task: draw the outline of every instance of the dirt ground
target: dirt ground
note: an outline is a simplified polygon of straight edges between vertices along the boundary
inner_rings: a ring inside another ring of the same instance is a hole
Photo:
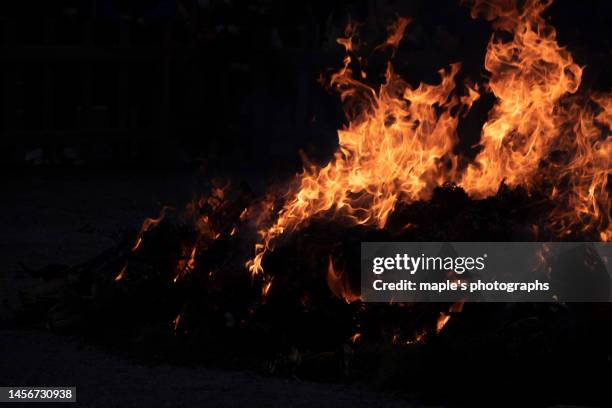
[[[0,384],[4,386],[21,385],[77,386],[77,404],[66,404],[66,406],[101,407],[273,407],[405,407],[412,406],[406,402],[388,395],[360,390],[353,386],[309,383],[292,379],[268,378],[249,373],[164,365],[146,365],[94,350],[84,349],[77,343],[66,338],[44,333],[20,330],[16,331],[3,331],[0,335],[0,348],[2,355],[0,362]]]

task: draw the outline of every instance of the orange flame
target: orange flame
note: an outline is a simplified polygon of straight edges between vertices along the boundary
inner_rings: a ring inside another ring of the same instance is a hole
[[[331,212],[343,216],[352,223],[384,227],[388,217],[399,201],[411,201],[428,198],[435,186],[456,178],[457,158],[452,152],[457,139],[455,130],[458,122],[459,106],[469,106],[478,95],[475,91],[464,98],[453,96],[455,77],[459,70],[459,64],[452,64],[449,69],[439,71],[440,83],[436,85],[422,84],[414,88],[394,73],[391,64],[387,66],[386,81],[378,90],[354,77],[350,67],[351,57],[346,55],[342,69],[331,76],[330,85],[340,93],[349,122],[345,128],[338,131],[339,147],[332,160],[324,167],[307,166],[298,179],[299,187],[282,208],[274,224],[261,232],[262,242],[257,244],[254,258],[246,264],[253,275],[263,273],[262,260],[275,238],[285,233],[294,231],[310,218],[320,214]],[[349,51],[350,38],[340,41]],[[354,36],[354,27],[346,31]],[[397,27],[407,24],[404,20]]]
[[[440,312],[436,325],[436,333],[438,333],[439,334],[446,324],[447,324],[451,317],[451,315],[443,312]]]
[[[197,253],[198,246],[196,242],[193,246],[190,252],[188,259],[182,259],[178,261],[175,275],[173,279],[173,283],[175,283],[180,279],[185,276],[191,273],[195,268],[195,260]]]
[[[127,261],[121,270],[118,275],[115,276],[114,281],[117,282],[121,281],[125,276],[128,266],[128,262]]]
[[[336,39],[338,44],[342,45],[347,53],[353,51],[354,49],[353,39],[357,32],[358,27],[356,23],[351,20],[350,19],[344,31],[345,37]]]
[[[266,299],[272,286],[273,281],[273,277],[267,276],[266,276],[263,283],[261,290],[261,297],[263,303]]]
[[[357,25],[351,22],[338,42],[347,50],[342,68],[330,77],[329,86],[338,92],[343,103],[348,122],[338,133],[339,147],[328,164],[321,166],[306,164],[275,218],[259,231],[261,239],[256,243],[254,257],[245,264],[253,276],[263,274],[262,260],[279,236],[297,231],[315,216],[340,216],[349,223],[383,228],[397,203],[429,198],[434,188],[444,183],[457,183],[473,198],[483,198],[496,194],[502,184],[548,195],[555,205],[549,217],[549,228],[560,237],[576,232],[596,232],[603,242],[612,238],[609,189],[612,143],[609,132],[612,119],[612,97],[611,93],[591,95],[579,91],[583,69],[574,62],[571,54],[558,44],[555,31],[542,16],[553,0],[525,0],[519,8],[515,0],[474,0],[472,16],[484,15],[496,29],[510,34],[510,40],[504,40],[495,33],[489,42],[484,65],[490,76],[485,87],[469,86],[461,97],[455,92],[455,78],[460,68],[459,63],[439,71],[441,82],[413,87],[393,72],[392,65],[388,64],[384,83],[378,89],[364,82],[367,75],[361,72],[354,74],[352,66]],[[459,117],[467,112],[480,95],[480,88],[489,89],[497,99],[482,130],[479,155],[460,172],[457,155],[453,151],[457,138],[456,131]],[[401,19],[389,28],[390,36],[382,47],[392,46],[395,51],[410,20]],[[329,282],[337,282],[334,274],[328,272]],[[440,330],[449,319],[441,317]]]
[[[141,246],[142,242],[142,238],[144,234],[156,226],[165,218],[166,211],[172,207],[164,206],[161,210],[160,215],[156,218],[146,218],[143,223],[139,231],[134,245],[132,248],[132,252],[138,251]]]
[[[388,30],[389,34],[384,44],[377,47],[377,49],[385,47],[392,47],[392,56],[395,56],[400,43],[404,35],[407,26],[412,20],[406,17],[399,17],[397,21],[389,26]]]
[[[465,302],[463,301],[459,301],[454,303],[449,307],[448,312],[440,312],[436,324],[436,334],[439,334],[449,321],[453,315],[451,314],[461,313]]]
[[[491,74],[488,86],[498,99],[482,131],[481,144],[483,148],[473,165],[469,166],[461,182],[462,187],[474,197],[484,197],[494,194],[502,182],[510,186],[522,186],[529,190],[550,191],[549,197],[558,204],[551,217],[551,227],[561,235],[594,227],[603,241],[610,239],[610,203],[607,188],[611,168],[612,138],[600,128],[610,125],[610,107],[612,99],[610,95],[590,97],[602,112],[596,116],[590,102],[581,98],[567,96],[578,92],[583,69],[574,62],[571,54],[557,43],[556,32],[541,15],[553,1],[527,0],[521,9],[514,0],[494,1],[476,0],[472,10],[472,16],[483,15],[493,22],[495,28],[509,33],[514,37],[505,42],[493,36],[489,42],[484,66]],[[560,161],[553,157],[561,152],[567,157]]]
[[[350,285],[347,279],[347,275],[341,271],[339,272],[335,270],[333,263],[332,257],[330,255],[328,264],[327,279],[328,286],[331,291],[336,298],[342,299],[348,304],[349,304],[355,301],[360,300],[360,295],[354,294],[351,290]]]
[[[427,332],[424,330],[420,330],[422,331],[417,332],[412,340],[410,340],[406,341],[406,345],[412,345],[425,343],[424,342],[427,336]]]

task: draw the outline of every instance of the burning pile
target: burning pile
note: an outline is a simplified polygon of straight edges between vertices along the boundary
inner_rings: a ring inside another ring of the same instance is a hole
[[[553,231],[555,238],[595,238],[606,242],[611,235],[609,188],[611,166],[612,140],[609,136],[612,95],[578,93],[582,72],[569,52],[558,45],[554,28],[547,24],[541,14],[552,2],[526,1],[521,9],[512,1],[501,4],[477,0],[472,9],[473,18],[482,14],[500,31],[512,35],[508,42],[493,36],[489,42],[484,66],[490,74],[488,82],[480,86],[467,87],[460,96],[455,81],[460,63],[439,71],[441,82],[437,85],[420,84],[415,89],[394,73],[390,62],[387,67],[385,81],[377,90],[362,79],[368,76],[361,68],[352,68],[356,48],[357,25],[349,24],[344,37],[337,40],[347,51],[342,69],[330,77],[329,86],[338,92],[345,106],[348,125],[338,132],[340,148],[325,167],[307,166],[271,224],[260,230],[261,240],[256,246],[255,257],[246,264],[253,275],[264,274],[263,259],[280,236],[293,233],[314,218],[341,218],[350,225],[369,225],[385,229],[390,214],[401,204],[430,199],[434,187],[450,183],[463,188],[470,197],[477,199],[493,196],[502,186],[523,188],[530,194],[548,198],[554,206],[544,227]],[[485,89],[495,94],[496,102],[483,128],[480,149],[475,161],[462,165],[466,160],[454,153],[459,117],[467,112],[479,97],[479,89]],[[389,37],[382,47],[391,46],[394,55],[410,20],[401,17],[391,28]],[[361,79],[355,78],[355,71],[359,72]]]
[[[499,30],[513,35],[511,42],[504,42],[493,37],[489,43],[484,66],[492,74],[487,85],[497,99],[482,132],[482,150],[461,179],[460,184],[471,196],[480,197],[494,194],[501,182],[511,187],[522,186],[528,190],[541,192],[557,204],[550,217],[550,225],[560,238],[591,231],[599,234],[599,239],[606,241],[611,238],[610,209],[608,179],[611,169],[612,140],[609,136],[612,95],[590,94],[587,90],[578,95],[583,69],[574,62],[570,53],[558,45],[554,28],[546,24],[541,14],[553,1],[528,1],[520,11],[514,5],[501,7],[478,1],[471,12],[474,17],[481,13]]]
[[[439,71],[440,83],[412,86],[398,75],[389,61],[382,86],[370,85],[360,56],[359,26],[351,22],[338,42],[347,51],[342,68],[331,75],[325,85],[341,96],[348,123],[338,133],[339,149],[324,167],[309,164],[282,195],[273,190],[260,200],[245,186],[237,190],[217,183],[175,222],[161,222],[171,211],[164,208],[159,218],[146,220],[134,243],[124,245],[111,256],[71,269],[85,288],[93,284],[95,302],[89,312],[108,327],[122,327],[124,338],[144,338],[164,318],[174,343],[184,341],[192,352],[203,344],[240,352],[243,363],[248,356],[265,355],[270,371],[330,363],[344,374],[366,368],[368,359],[389,345],[409,347],[425,343],[449,345],[438,337],[464,305],[363,305],[357,292],[359,242],[381,240],[465,241],[474,240],[542,240],[563,239],[608,241],[612,235],[609,198],[612,144],[610,136],[612,95],[591,93],[580,88],[583,68],[577,65],[569,52],[557,43],[555,30],[541,16],[551,1],[526,0],[520,8],[514,1],[498,2],[475,0],[471,16],[487,18],[496,30],[488,45],[484,65],[489,75],[486,82],[458,85],[459,62]],[[516,336],[513,326],[527,317],[545,313],[560,321],[571,313],[557,305],[543,305],[534,310],[521,306],[474,309],[475,321],[499,312],[506,323],[486,322],[462,341],[478,336],[490,340],[506,329]],[[496,96],[482,133],[474,161],[458,150],[458,124],[484,92]],[[391,26],[388,38],[375,52],[390,50],[394,57],[410,21],[403,17]],[[139,319],[138,309],[156,317],[134,329],[132,319]],[[474,329],[470,321],[457,323],[454,333]],[[365,356],[362,368],[354,365],[356,349]],[[547,336],[563,335],[547,325],[543,330]]]

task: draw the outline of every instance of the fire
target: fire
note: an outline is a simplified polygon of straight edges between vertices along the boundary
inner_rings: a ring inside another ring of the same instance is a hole
[[[153,228],[157,226],[165,217],[167,210],[172,209],[171,207],[165,206],[161,210],[159,216],[156,218],[146,218],[143,223],[138,233],[136,238],[135,243],[132,247],[131,252],[137,252],[141,247],[144,234],[151,230]],[[126,262],[120,272],[115,276],[114,281],[118,282],[124,279],[126,273],[128,268],[128,262]]]
[[[119,273],[115,276],[114,281],[117,282],[122,281],[120,280],[124,279],[128,266],[128,262],[127,261]]]
[[[443,312],[440,312],[436,325],[436,333],[440,333],[441,331],[451,318],[451,315]]]
[[[407,26],[412,20],[409,18],[403,17],[399,17],[398,20],[389,27],[389,35],[385,43],[377,47],[377,49],[385,47],[392,47],[393,57],[397,51],[400,42],[404,35]]]
[[[453,64],[447,69],[439,70],[440,84],[420,84],[416,89],[395,74],[391,64],[387,66],[385,83],[377,89],[354,77],[351,65],[353,58],[347,53],[342,69],[331,76],[330,86],[339,93],[345,107],[348,124],[338,132],[339,148],[330,162],[322,168],[307,164],[297,180],[297,188],[286,202],[273,225],[261,232],[262,242],[257,244],[255,257],[247,265],[253,276],[263,272],[262,261],[265,252],[271,249],[273,240],[283,234],[295,231],[312,217],[332,213],[345,219],[351,223],[384,227],[389,215],[400,201],[408,202],[429,197],[434,187],[456,178],[457,158],[452,151],[457,139],[456,130],[459,115],[479,96],[476,92],[468,93],[467,97],[458,98],[455,94],[455,78],[460,68],[460,64]],[[354,48],[355,27],[346,30],[350,37],[337,40],[349,51]],[[397,26],[403,31],[408,20],[402,20]],[[402,37],[398,34],[391,44],[398,40]]]
[[[272,285],[274,277],[266,276],[263,283],[261,290],[261,298],[264,303],[266,299],[272,286]]]
[[[484,11],[487,19],[494,20],[494,27],[515,35],[511,41],[505,43],[493,36],[488,45],[484,66],[492,74],[488,84],[497,100],[482,131],[481,144],[483,148],[475,163],[469,167],[461,184],[475,196],[483,197],[494,194],[502,182],[510,186],[522,186],[529,188],[533,186],[535,174],[542,159],[551,152],[557,131],[557,125],[554,112],[560,98],[567,94],[577,92],[583,69],[573,62],[571,55],[557,44],[555,31],[546,24],[540,13],[550,4],[529,1],[522,12],[510,1],[503,7],[490,7],[489,3],[477,1],[471,15],[476,18],[479,11]]]
[[[141,246],[142,242],[143,235],[150,230],[159,224],[165,217],[167,209],[168,211],[172,207],[164,206],[161,210],[160,214],[159,214],[158,218],[146,218],[143,223],[139,231],[134,245],[132,248],[132,252],[138,251]]]
[[[222,211],[225,207],[226,203],[226,192],[229,188],[229,183],[222,186],[217,179],[209,194],[200,196],[198,199],[187,205],[186,212],[186,216],[191,218],[195,228],[196,236],[192,242],[182,245],[181,250],[181,256],[176,265],[172,281],[174,283],[193,272],[196,268],[196,263],[198,256],[204,252],[212,242],[219,239],[222,235],[221,228],[213,220],[217,214],[215,212]],[[238,230],[235,224],[226,235],[234,236]],[[248,209],[244,208],[238,218],[241,220],[245,219]],[[209,276],[212,276],[212,271],[209,271]]]
[[[545,231],[552,231],[560,238],[586,232],[606,242],[612,238],[610,187],[612,140],[609,133],[612,122],[612,93],[591,93],[580,88],[584,68],[575,63],[570,52],[558,44],[555,31],[542,16],[553,0],[524,0],[518,6],[515,0],[473,0],[472,17],[485,16],[502,35],[494,34],[488,44],[484,65],[489,74],[486,83],[457,85],[460,63],[455,63],[438,71],[439,80],[433,84],[411,85],[396,74],[390,61],[387,65],[384,82],[378,86],[366,82],[367,75],[356,53],[359,47],[357,24],[351,22],[338,42],[346,51],[341,68],[329,77],[327,85],[338,94],[344,106],[347,122],[338,132],[338,148],[328,163],[320,166],[306,163],[280,200],[276,191],[269,191],[266,197],[253,203],[246,200],[231,208],[227,186],[215,185],[210,194],[193,201],[189,211],[196,233],[183,246],[171,279],[175,283],[207,262],[202,256],[216,239],[239,236],[254,225],[258,230],[254,256],[245,265],[260,286],[261,305],[266,303],[273,285],[280,293],[284,280],[265,273],[262,261],[281,237],[304,228],[314,218],[333,218],[346,224],[383,228],[398,204],[429,199],[437,186],[449,183],[463,188],[471,198],[479,199],[496,195],[501,185],[525,188],[530,194],[547,196],[552,205]],[[485,91],[497,98],[482,129],[478,155],[471,163],[456,152],[458,123]],[[457,302],[442,311],[408,341],[399,330],[393,335],[392,344],[420,344],[441,333],[456,314],[462,312],[464,303]],[[325,278],[331,294],[349,305],[362,299],[353,291],[347,271],[339,268],[330,255]],[[411,19],[402,17],[390,26],[388,39],[374,50],[391,49],[391,58],[395,57]],[[144,235],[163,220],[169,207],[163,207],[158,218],[146,218],[138,234],[131,252],[141,249]],[[358,329],[349,339],[352,343],[362,342],[370,336]],[[175,331],[185,325],[180,312],[172,322]],[[300,300],[304,310],[311,308],[309,295],[305,294]],[[117,283],[125,279],[128,262],[114,279]],[[221,266],[204,272],[209,278],[221,271]],[[534,224],[531,229],[537,238],[541,232],[540,226]],[[542,266],[548,268],[543,245]],[[417,226],[406,223],[403,231]],[[256,313],[254,305],[248,313]]]
[[[439,316],[436,323],[436,334],[439,334],[449,321],[453,314],[461,313],[463,309],[464,301],[459,301],[454,303],[449,307],[448,312],[440,312]]]
[[[360,300],[360,296],[352,292],[346,274],[341,271],[336,271],[334,267],[332,258],[330,255],[328,264],[327,279],[328,286],[334,296],[340,299],[342,299],[348,304],[349,304],[355,301]]]
[[[461,313],[463,310],[463,308],[465,301],[459,301],[452,304],[449,309],[449,313]]]
[[[404,343],[407,345],[413,345],[420,344],[424,343],[427,336],[427,332],[425,330],[421,330],[415,334],[413,339],[412,340],[408,340]]]
[[[564,106],[560,114],[563,120],[563,131],[557,143],[568,153],[568,157],[561,165],[554,163],[551,167],[551,178],[560,184],[565,182],[568,186],[557,200],[558,204],[551,216],[551,226],[561,234],[569,234],[575,231],[585,231],[591,228],[599,232],[600,241],[609,241],[612,237],[612,227],[610,216],[609,178],[612,171],[610,157],[612,157],[612,138],[608,135],[612,122],[608,111],[612,102],[612,96],[590,97],[602,110],[599,115],[595,115],[592,110],[584,109],[575,101],[571,101],[568,107]],[[601,130],[602,125],[607,128],[607,133]]]
[[[197,248],[198,250],[197,243],[191,249],[189,257],[186,259],[182,259],[177,262],[176,272],[174,276],[173,281],[175,283],[184,276],[190,274],[195,268],[195,262],[197,254]]]
[[[357,25],[351,22],[338,42],[346,51],[343,67],[330,77],[329,86],[338,92],[344,105],[348,124],[338,132],[339,148],[326,166],[318,167],[307,163],[273,222],[260,230],[261,239],[255,246],[255,256],[246,264],[253,277],[263,273],[262,260],[279,236],[296,231],[314,217],[325,215],[343,218],[350,223],[383,228],[398,202],[409,202],[428,198],[435,187],[445,183],[456,183],[474,198],[484,198],[496,194],[501,184],[546,194],[556,203],[549,220],[550,228],[561,237],[576,231],[596,230],[602,241],[608,241],[612,235],[608,189],[612,143],[609,133],[612,114],[612,95],[576,96],[581,82],[583,68],[575,63],[571,54],[557,43],[555,30],[541,17],[552,1],[527,0],[521,8],[512,0],[494,2],[476,0],[472,9],[473,18],[482,15],[492,22],[495,29],[509,33],[512,39],[506,42],[494,35],[489,42],[484,64],[491,77],[485,87],[466,86],[467,92],[456,92],[455,78],[461,66],[457,63],[439,71],[440,84],[421,84],[415,89],[394,73],[391,62],[387,68],[385,81],[378,89],[362,81],[367,75],[353,75],[354,52],[357,48]],[[453,152],[457,139],[458,120],[480,96],[480,89],[488,89],[497,99],[482,130],[479,155],[464,170],[457,167],[459,156]],[[401,18],[390,27],[388,40],[378,48],[392,46],[394,55],[410,19]]]
[[[240,220],[243,221],[248,217],[248,212],[249,214],[248,208],[245,208],[241,213],[239,217]]]
[[[463,176],[460,184],[471,196],[480,198],[494,194],[502,182],[511,187],[522,186],[528,190],[549,191],[549,197],[558,204],[551,217],[551,226],[562,236],[578,229],[583,230],[594,227],[604,241],[610,238],[610,206],[607,188],[611,165],[612,140],[602,129],[602,124],[610,128],[610,95],[587,98],[570,96],[579,90],[583,69],[574,62],[571,54],[557,43],[555,29],[548,24],[541,15],[553,1],[527,0],[521,9],[514,1],[496,2],[477,0],[472,9],[472,17],[483,15],[492,22],[495,29],[512,34],[511,41],[503,41],[494,35],[489,42],[484,64],[490,75],[488,86],[497,100],[482,131],[481,140],[482,150]],[[603,110],[598,116],[594,110]],[[559,161],[560,152],[564,158]]]

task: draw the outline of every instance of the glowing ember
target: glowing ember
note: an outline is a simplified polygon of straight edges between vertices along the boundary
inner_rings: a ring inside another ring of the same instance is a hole
[[[449,311],[451,313],[460,313],[463,311],[464,301],[459,301],[450,306]]]
[[[179,313],[172,322],[172,325],[175,332],[178,330],[180,324],[182,319],[182,315]]]
[[[144,234],[159,224],[165,217],[167,210],[171,209],[171,207],[164,206],[161,210],[160,215],[156,218],[146,218],[143,223],[137,235],[136,242],[132,248],[132,252],[135,252],[140,249],[142,242],[142,238]]]
[[[114,279],[115,282],[117,282],[121,281],[124,277],[128,267],[128,264],[127,261],[119,273]]]
[[[334,267],[332,259],[330,255],[328,265],[327,280],[328,286],[334,296],[345,301],[348,305],[349,304],[355,301],[360,300],[360,296],[352,292],[346,274],[341,271],[336,271]]]
[[[197,254],[197,245],[194,245],[190,252],[188,259],[181,259],[177,264],[176,272],[172,282],[176,283],[180,279],[185,276],[191,273],[195,268],[195,258]]]
[[[451,317],[452,316],[441,311],[436,324],[436,333],[438,333],[439,334],[446,324],[447,324]]]
[[[415,335],[414,339],[410,340],[406,342],[406,345],[409,345],[420,344],[424,342],[426,338],[427,334],[427,332],[425,331],[420,331]]]
[[[261,293],[261,298],[264,303],[266,299],[272,286],[273,281],[273,277],[267,276],[266,277],[262,286]]]
[[[456,313],[461,313],[463,310],[464,301],[456,302],[450,306],[447,313],[443,312],[440,312],[436,325],[436,334],[439,334],[445,326],[449,321],[452,315]]]

